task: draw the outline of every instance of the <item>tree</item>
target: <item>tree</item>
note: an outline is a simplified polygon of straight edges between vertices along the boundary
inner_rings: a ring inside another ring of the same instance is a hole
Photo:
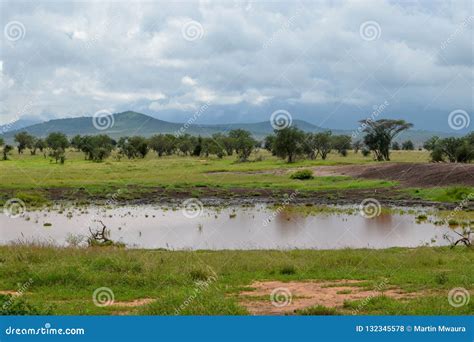
[[[81,135],[76,135],[71,139],[70,146],[74,148],[78,151],[80,151],[82,146],[83,138],[82,139]]]
[[[143,137],[139,136],[135,136],[133,137],[124,137],[120,138],[117,145],[119,148],[119,153],[123,155],[127,156],[128,159],[138,158],[144,158],[148,152],[148,140]]]
[[[192,138],[189,134],[185,134],[177,137],[176,142],[176,146],[179,152],[184,153],[182,154],[187,155],[191,153],[193,146],[193,136]]]
[[[316,158],[317,158],[319,154],[324,161],[327,157],[327,156],[331,150],[331,140],[332,132],[330,131],[326,131],[328,132],[323,132],[315,134],[314,137],[314,142],[316,149]]]
[[[449,162],[453,162],[468,163],[474,160],[474,134],[472,133],[462,138],[449,137],[444,139],[437,139],[435,143],[432,147],[431,156],[431,160],[434,162],[439,162],[443,161],[447,158]]]
[[[331,140],[332,148],[336,150],[339,154],[343,156],[347,156],[347,150],[351,148],[351,137],[347,135],[334,135],[336,136],[332,136]]]
[[[400,144],[396,141],[392,143],[392,150],[393,150],[397,151],[401,149]]]
[[[274,149],[275,135],[272,134],[265,137],[263,145],[264,145],[264,149],[272,153],[272,155],[275,155]]]
[[[374,121],[370,119],[366,119],[360,121],[364,128],[363,130],[366,134],[364,137],[364,143],[374,154],[375,160],[380,161],[390,161],[390,148],[392,141],[395,137],[397,135],[403,131],[412,127],[414,125],[403,120],[382,119]]]
[[[65,149],[69,146],[69,142],[65,134],[58,132],[51,132],[47,137],[45,141],[47,146],[51,150],[49,155],[55,159],[56,163],[60,160],[63,164],[65,160]]]
[[[353,148],[355,154],[358,154],[359,151],[363,146],[362,142],[359,140],[355,141],[352,145],[352,149]]]
[[[201,155],[202,149],[203,148],[202,144],[203,140],[201,136],[198,136],[198,137],[194,146],[192,153],[192,155],[197,157]]]
[[[225,135],[221,133],[217,133],[212,136],[212,137],[217,145],[221,146],[218,148],[222,151],[223,149],[228,156],[234,155],[233,154],[235,142],[234,138]]]
[[[85,153],[86,159],[98,162],[102,161],[108,157],[109,157],[114,147],[115,143],[113,139],[106,135],[97,135],[93,136],[86,136],[82,137],[80,142],[76,141],[76,146],[80,148],[81,151]]]
[[[304,151],[303,147],[305,136],[304,132],[295,127],[289,127],[279,130],[275,130],[275,137],[274,146],[275,154],[279,157],[284,159],[287,158],[287,162],[290,163],[294,162],[297,156],[302,154]]]
[[[402,150],[407,150],[411,151],[415,149],[414,146],[413,142],[410,140],[408,140],[402,143]]]
[[[46,143],[43,139],[39,138],[37,140],[36,138],[35,144],[35,148],[40,150],[40,152],[44,152],[42,151],[47,147]]]
[[[256,140],[252,138],[251,133],[247,131],[240,129],[236,129],[229,132],[228,136],[234,140],[235,144],[234,148],[238,156],[239,161],[243,162],[247,161],[256,143]]]
[[[448,159],[451,162],[456,162],[457,158],[457,151],[463,144],[463,143],[462,139],[460,139],[453,137],[448,137],[450,138],[441,139],[437,145]]]
[[[8,160],[8,155],[11,151],[12,149],[13,151],[13,146],[6,144],[3,148],[3,160]]]
[[[34,142],[34,137],[24,130],[23,132],[16,133],[14,137],[14,141],[19,145],[17,145],[18,153],[22,154],[25,148],[30,148],[33,146]]]
[[[149,145],[151,149],[155,151],[158,155],[160,157],[164,155],[162,154],[166,154],[168,155],[172,154],[175,149],[176,145],[176,137],[170,134],[165,134],[167,135],[158,134],[160,135],[155,135],[150,138],[149,141]]]
[[[429,151],[430,151],[434,150],[440,138],[438,136],[434,136],[424,142],[423,147],[424,148]]]

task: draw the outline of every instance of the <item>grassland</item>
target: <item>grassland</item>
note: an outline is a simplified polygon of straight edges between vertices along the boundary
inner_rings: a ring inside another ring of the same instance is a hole
[[[219,190],[218,196],[233,195],[233,189],[246,189],[249,193],[252,189],[273,192],[296,189],[303,192],[338,191],[365,189],[390,188],[398,185],[395,181],[372,179],[356,179],[344,176],[324,176],[305,181],[290,178],[287,172],[290,168],[298,168],[334,165],[366,164],[374,163],[371,158],[350,152],[346,158],[332,153],[327,160],[303,160],[289,164],[261,150],[253,154],[250,162],[237,163],[234,156],[219,159],[214,157],[198,158],[179,156],[170,156],[159,158],[151,152],[145,159],[131,160],[124,159],[118,160],[115,155],[100,163],[85,161],[82,153],[68,150],[66,164],[57,164],[41,155],[32,156],[27,153],[21,155],[13,154],[10,161],[0,161],[0,202],[13,196],[22,199],[30,205],[42,204],[52,200],[76,198],[78,189],[86,192],[88,197],[100,197],[121,190],[121,195],[124,199],[148,197],[158,187],[172,195],[186,190],[194,197],[205,195],[208,189]],[[451,196],[452,188],[439,188],[436,192],[428,191],[408,191],[397,193],[401,196],[433,200],[441,199],[446,202],[452,202],[460,200],[455,196]],[[417,151],[394,151],[392,155],[392,162],[427,162],[429,157],[427,152]]]
[[[365,281],[360,285],[371,289],[381,282],[387,283],[387,287],[395,286],[407,292],[415,291],[422,294],[409,299],[396,299],[379,296],[373,298],[360,307],[360,301],[346,301],[344,306],[336,309],[339,314],[350,314],[355,307],[360,308],[359,314],[372,314],[433,315],[446,314],[466,315],[474,313],[474,302],[457,308],[450,305],[447,298],[450,288],[461,287],[473,292],[474,251],[470,249],[433,248],[370,250],[296,251],[224,251],[174,252],[151,250],[128,250],[108,248],[64,249],[28,246],[0,246],[0,290],[15,290],[29,280],[28,286],[20,299],[34,308],[54,314],[147,314],[172,315],[180,308],[179,314],[214,315],[248,314],[247,310],[240,305],[239,292],[246,289],[256,280],[276,280],[285,281],[356,279]],[[123,306],[113,305],[102,307],[95,306],[91,298],[94,290],[101,287],[109,287],[113,292],[117,303],[148,298],[147,304],[139,306]],[[208,279],[213,276],[209,286],[196,293],[197,282]],[[269,301],[268,297],[260,299]]]
[[[362,286],[371,289],[383,282],[409,293],[416,292],[417,296],[399,299],[379,295],[367,301],[347,300],[341,308],[316,307],[298,311],[293,314],[350,314],[356,307],[359,314],[460,314],[474,314],[474,301],[457,308],[449,304],[446,296],[451,288],[462,287],[473,292],[474,252],[473,248],[429,248],[372,250],[290,251],[183,251],[137,250],[110,247],[76,248],[59,248],[30,245],[0,246],[0,302],[12,303],[6,314],[146,314],[173,315],[179,307],[179,314],[218,315],[249,314],[241,301],[240,292],[249,288],[253,282],[266,280],[291,281],[355,279],[363,281]],[[290,178],[291,169],[335,165],[365,164],[374,163],[371,158],[352,153],[346,158],[331,153],[328,160],[302,161],[288,164],[262,151],[254,154],[251,162],[237,163],[234,157],[216,158],[168,157],[158,158],[151,153],[143,160],[118,160],[112,157],[101,163],[86,161],[81,153],[68,151],[65,165],[57,164],[40,155],[34,156],[13,154],[10,161],[0,161],[0,203],[12,197],[20,198],[30,206],[40,205],[55,201],[105,197],[119,188],[122,199],[168,196],[232,196],[239,190],[246,189],[245,196],[261,196],[264,190],[268,197],[279,191],[300,191],[303,197],[308,194],[315,196],[337,196],[352,193],[355,200],[360,201],[362,196],[384,195],[390,198],[406,198],[458,203],[474,190],[467,187],[405,188],[396,182],[382,179],[365,179],[342,176],[320,176],[303,181]],[[111,288],[117,302],[125,305],[95,306],[91,298],[94,290],[101,287]],[[392,153],[393,162],[428,162],[428,153],[416,151]],[[212,276],[213,282],[196,293],[196,281],[206,281]],[[26,287],[21,297],[11,297],[6,293]],[[461,220],[472,220],[472,212],[468,212]],[[438,212],[452,219],[452,211]]]

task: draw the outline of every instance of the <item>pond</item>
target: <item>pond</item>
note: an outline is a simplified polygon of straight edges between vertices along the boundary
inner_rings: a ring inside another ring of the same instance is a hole
[[[31,242],[49,242],[62,247],[72,242],[85,244],[90,232],[102,227],[100,221],[110,230],[110,238],[124,243],[130,248],[144,248],[151,249],[162,248],[174,250],[211,250],[234,249],[244,250],[259,249],[326,249],[359,248],[415,247],[423,245],[435,246],[448,245],[448,241],[442,236],[446,234],[455,237],[455,233],[448,227],[436,226],[428,221],[417,223],[414,215],[384,213],[374,218],[363,217],[355,210],[352,214],[339,211],[332,213],[307,214],[294,208],[277,208],[265,205],[257,205],[250,207],[206,208],[191,212],[163,207],[145,206],[106,208],[102,207],[72,208],[26,212],[21,217],[13,218],[0,213],[0,244],[8,244],[16,241]]]

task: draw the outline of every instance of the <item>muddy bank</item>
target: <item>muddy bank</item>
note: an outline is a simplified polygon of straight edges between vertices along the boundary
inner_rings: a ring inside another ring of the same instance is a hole
[[[372,198],[378,200],[383,206],[418,207],[428,207],[452,210],[460,205],[456,203],[448,203],[436,202],[412,198],[409,193],[398,187],[369,189],[333,190],[317,191],[276,190],[237,188],[224,189],[220,188],[196,187],[178,190],[160,187],[143,187],[129,186],[125,187],[104,189],[99,192],[92,192],[84,188],[75,189],[67,188],[56,188],[36,189],[28,192],[29,198],[24,200],[28,206],[33,207],[53,203],[70,202],[80,205],[122,205],[179,204],[189,198],[198,198],[205,206],[251,205],[260,203],[275,204],[283,203],[290,204],[333,205],[359,205],[363,199]],[[17,197],[19,191],[10,189],[0,190],[0,197],[3,201]],[[463,209],[474,209],[474,202],[465,203]]]

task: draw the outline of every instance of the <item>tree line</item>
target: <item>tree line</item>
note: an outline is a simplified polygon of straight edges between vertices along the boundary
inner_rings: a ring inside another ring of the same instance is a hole
[[[315,159],[319,158],[326,160],[331,151],[335,151],[342,156],[347,156],[348,150],[353,149],[356,154],[360,152],[365,156],[372,154],[375,161],[389,161],[391,150],[414,150],[414,144],[409,139],[401,144],[392,140],[399,134],[413,125],[402,120],[381,119],[376,121],[370,120],[360,121],[364,135],[362,139],[354,141],[350,135],[333,135],[331,131],[312,133],[305,132],[295,127],[288,127],[280,130],[276,130],[262,141],[256,141],[250,132],[240,129],[231,130],[227,134],[219,133],[209,137],[193,136],[186,134],[176,136],[172,134],[157,134],[147,138],[140,136],[122,137],[116,140],[104,134],[98,135],[76,135],[70,139],[61,132],[52,132],[44,139],[34,137],[25,131],[17,133],[14,137],[20,155],[28,148],[33,156],[39,151],[52,158],[57,162],[64,163],[66,149],[71,148],[84,153],[85,159],[98,162],[108,158],[115,149],[117,159],[126,158],[130,159],[143,158],[151,151],[155,152],[159,158],[165,155],[204,156],[214,155],[219,158],[235,155],[238,161],[245,162],[256,148],[264,148],[274,155],[291,163],[300,158]],[[474,160],[474,132],[465,137],[441,139],[435,136],[424,143],[423,147],[431,153],[432,161],[467,162]],[[6,144],[0,136],[0,146],[3,146],[3,160],[8,159],[8,155],[14,147]]]

